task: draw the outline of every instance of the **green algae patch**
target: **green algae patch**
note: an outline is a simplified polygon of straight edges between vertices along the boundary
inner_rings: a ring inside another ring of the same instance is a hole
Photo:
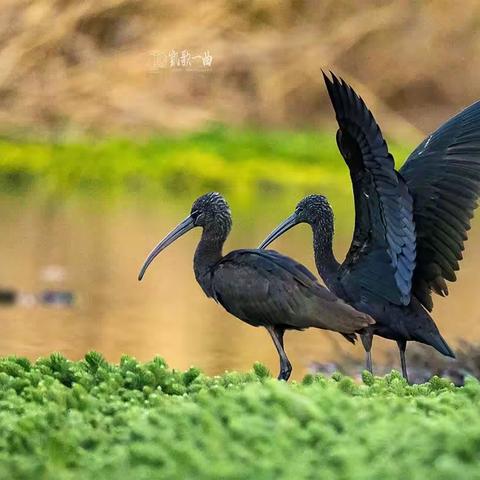
[[[364,384],[337,373],[331,379],[309,374],[302,382],[284,383],[273,379],[265,367],[257,363],[249,373],[230,372],[210,378],[194,367],[184,372],[170,369],[161,357],[142,364],[130,357],[122,357],[119,364],[109,364],[99,353],[91,352],[82,361],[72,362],[58,354],[32,362],[22,358],[11,357],[0,359],[0,478],[19,479],[243,479],[304,479],[315,478],[338,479],[479,479],[480,463],[480,384],[471,378],[463,388],[456,388],[447,380],[436,377],[426,384],[409,386],[396,371],[380,379],[364,373]]]
[[[192,196],[204,191],[219,190],[237,198],[250,197],[261,192],[265,194],[293,190],[297,192],[310,192],[333,185],[344,192],[351,192],[348,171],[337,149],[334,132],[298,131],[266,131],[251,129],[236,129],[216,125],[202,132],[173,136],[160,135],[146,139],[107,138],[49,143],[31,140],[0,139],[0,184],[4,190],[14,191],[34,187],[46,192],[65,193],[98,190],[110,193],[139,192],[164,192]],[[389,148],[400,163],[407,157],[409,149],[392,142]]]

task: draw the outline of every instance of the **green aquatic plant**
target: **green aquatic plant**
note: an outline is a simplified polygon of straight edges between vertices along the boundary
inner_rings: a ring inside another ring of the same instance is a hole
[[[436,378],[422,385],[409,386],[397,371],[381,378],[363,374],[364,383],[356,383],[350,378],[337,373],[331,379],[310,374],[301,382],[288,383],[275,381],[263,365],[258,364],[248,373],[231,372],[210,378],[194,367],[184,372],[172,369],[159,357],[144,363],[124,355],[118,364],[110,364],[99,353],[89,352],[82,361],[71,361],[58,354],[33,362],[17,357],[2,358],[0,364],[0,478],[19,479],[133,479],[206,479],[281,478],[374,479],[478,478],[480,462],[480,383],[470,378],[462,389],[455,387],[447,380]]]
[[[321,133],[310,131],[305,132],[241,130],[216,126],[203,132],[187,134],[180,136],[160,136],[144,140],[110,139],[62,143],[22,142],[5,139],[0,140],[0,181],[3,187],[13,191],[27,187],[35,187],[45,191],[61,192],[101,190],[112,192],[152,192],[163,191],[191,196],[209,190],[218,190],[236,197],[251,195],[260,190],[264,193],[293,189],[301,192],[312,191],[334,184],[336,188],[346,192],[350,190],[349,182],[343,181],[348,174],[339,156],[333,132]],[[393,142],[391,149],[398,159],[403,160],[408,152]]]

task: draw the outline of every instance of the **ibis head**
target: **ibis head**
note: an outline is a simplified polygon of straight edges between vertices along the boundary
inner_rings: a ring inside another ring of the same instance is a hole
[[[260,249],[264,249],[276,239],[298,224],[303,223],[309,224],[313,228],[319,229],[327,236],[333,235],[334,222],[333,211],[326,197],[321,195],[314,194],[305,197],[298,203],[293,214],[292,214],[274,229],[259,246]]]
[[[201,227],[206,235],[213,240],[217,238],[223,240],[227,237],[232,225],[230,209],[225,199],[218,193],[213,192],[205,194],[200,197],[193,203],[190,214],[181,222],[157,244],[147,257],[142,267],[138,276],[138,281],[142,279],[148,267],[159,253],[186,233],[196,227]]]

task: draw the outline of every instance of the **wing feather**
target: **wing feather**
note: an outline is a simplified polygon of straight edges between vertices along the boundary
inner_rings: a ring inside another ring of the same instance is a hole
[[[411,154],[400,171],[414,199],[414,216],[417,232],[417,264],[413,278],[413,293],[429,311],[433,310],[432,291],[444,295],[449,294],[445,280],[456,281],[455,273],[459,267],[473,212],[477,206],[480,192],[480,102],[476,102],[452,118],[425,139]]]
[[[333,75],[331,80],[324,74],[325,83],[334,109],[339,127],[337,134],[337,145],[350,170],[355,200],[355,228],[352,244],[342,267],[342,277],[345,285],[360,284],[362,289],[361,295],[371,295],[385,299],[395,304],[402,305],[409,304],[410,298],[412,277],[415,266],[416,239],[413,212],[412,198],[403,180],[394,169],[394,162],[378,125],[363,101],[347,83]]]
[[[223,258],[214,269],[212,287],[215,299],[228,311],[239,318],[255,326],[278,325],[293,329],[301,329],[311,327],[327,329],[346,334],[351,334],[373,323],[370,317],[357,311],[339,299],[332,293],[318,283],[315,276],[301,264],[272,250],[235,250]]]

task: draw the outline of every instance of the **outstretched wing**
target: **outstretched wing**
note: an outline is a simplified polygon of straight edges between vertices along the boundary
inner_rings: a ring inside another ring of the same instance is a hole
[[[430,312],[433,307],[431,292],[433,291],[443,296],[449,294],[445,280],[456,281],[455,271],[459,269],[459,264],[470,224],[480,191],[480,102],[476,102],[452,118],[424,140],[411,154],[400,171],[414,199],[414,217],[417,234],[417,264],[413,279],[413,293]]]
[[[337,134],[337,145],[350,170],[355,204],[355,227],[352,243],[342,268],[342,281],[354,288],[361,286],[361,295],[380,297],[398,305],[407,305],[410,300],[413,271],[415,267],[415,230],[412,211],[412,199],[405,184],[394,168],[394,162],[380,129],[373,116],[363,101],[348,84],[332,75],[332,81],[324,74],[325,83],[334,109],[339,127]]]
[[[344,333],[352,333],[372,323],[371,318],[355,310],[319,284],[314,275],[302,265],[272,250],[236,250],[225,256],[216,266],[213,272],[213,288],[214,298],[228,311],[239,318],[255,326],[282,325],[288,328],[299,329],[314,327],[332,330]]]

